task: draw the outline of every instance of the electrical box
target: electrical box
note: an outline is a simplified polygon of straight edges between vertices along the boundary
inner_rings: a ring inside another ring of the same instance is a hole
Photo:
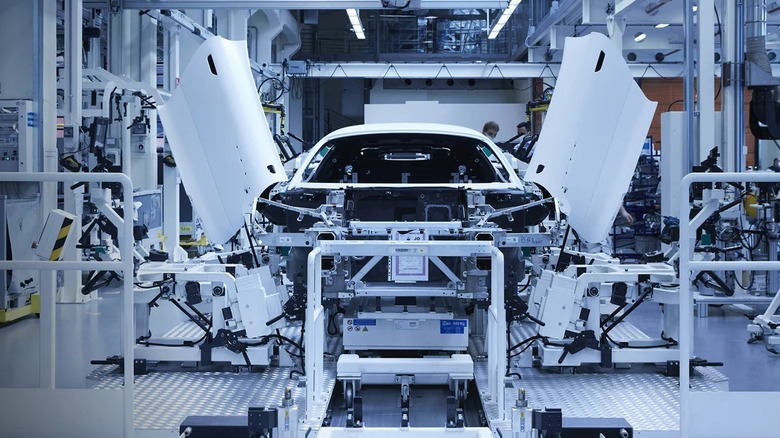
[[[33,129],[37,127],[39,122],[37,114],[32,109],[32,101],[26,100],[0,100],[0,172],[30,172],[34,170],[33,161]]]
[[[307,68],[306,61],[298,60],[291,60],[288,64],[287,72],[288,76],[295,75],[305,75],[307,72]]]

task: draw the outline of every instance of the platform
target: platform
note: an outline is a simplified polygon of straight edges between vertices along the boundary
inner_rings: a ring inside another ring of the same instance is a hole
[[[304,386],[300,386],[297,376],[290,377],[291,367],[270,367],[260,372],[220,372],[170,371],[154,372],[136,377],[135,388],[134,428],[137,437],[165,437],[178,436],[179,424],[188,416],[195,415],[218,416],[245,416],[249,406],[276,406],[280,404],[286,388],[291,388],[296,405],[303,406],[306,391]],[[116,366],[104,366],[97,369],[87,377],[95,389],[119,389],[122,384],[122,376],[116,373]],[[335,381],[335,363],[326,361],[323,378],[328,396],[332,393]],[[321,420],[325,414],[325,405],[317,414]]]
[[[507,407],[511,408],[516,403],[518,388],[524,388],[530,405],[537,408],[550,407],[561,408],[565,417],[590,418],[625,418],[640,436],[664,436],[675,437],[679,435],[679,395],[678,378],[668,377],[659,372],[639,372],[632,370],[613,370],[573,374],[552,373],[533,368],[513,368],[512,372],[520,372],[522,379],[513,379],[505,390]],[[714,392],[727,390],[727,381],[724,375],[713,369],[706,369],[691,376],[691,391],[705,391]],[[487,362],[475,362],[475,379],[479,390],[487,387]],[[487,419],[491,424],[502,423],[497,417],[497,407],[483,403]]]
[[[709,313],[708,305],[736,305],[759,306],[768,306],[771,302],[774,296],[759,296],[753,295],[743,292],[735,292],[733,296],[710,295],[703,295],[699,293],[693,293],[695,316],[702,318],[708,317]]]

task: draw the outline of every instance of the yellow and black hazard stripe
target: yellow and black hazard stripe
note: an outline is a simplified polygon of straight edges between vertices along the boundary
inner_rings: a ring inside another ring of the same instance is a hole
[[[49,259],[51,261],[56,261],[60,259],[63,249],[72,225],[73,221],[72,219],[63,216],[63,220],[54,245]]]

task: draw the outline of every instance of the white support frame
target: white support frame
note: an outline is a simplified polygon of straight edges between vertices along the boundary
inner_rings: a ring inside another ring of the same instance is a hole
[[[496,403],[500,420],[506,419],[504,385],[504,377],[506,366],[506,337],[503,332],[506,327],[506,313],[504,305],[504,257],[492,241],[389,241],[318,241],[318,245],[308,255],[308,287],[306,317],[305,347],[307,352],[306,369],[307,388],[306,403],[306,417],[312,421],[316,406],[327,403],[323,389],[323,359],[325,335],[324,316],[324,309],[322,305],[321,262],[323,256],[397,256],[395,255],[429,257],[450,256],[491,256],[491,303],[488,309],[488,325],[486,339],[488,355],[488,389],[481,394],[484,403]]]
[[[704,436],[701,431],[692,430],[691,419],[698,407],[691,399],[690,380],[690,362],[693,344],[693,300],[690,284],[693,273],[705,270],[780,270],[780,261],[692,261],[696,228],[701,225],[706,217],[712,214],[717,206],[717,201],[709,200],[700,214],[691,220],[681,221],[680,232],[680,340],[679,344],[680,358],[680,437],[685,438],[692,436]],[[686,175],[682,180],[680,196],[680,218],[690,218],[691,205],[688,201],[689,188],[693,183],[764,182],[780,183],[780,175],[773,172],[752,172],[750,173],[694,173]],[[775,419],[777,403],[762,403],[759,398],[775,401],[780,399],[780,392],[766,392],[750,393],[753,401],[742,416],[735,411],[725,415],[732,427],[745,427],[741,430],[746,436],[751,435],[751,428],[761,427],[761,421],[754,421],[759,418]],[[744,392],[715,394],[718,403],[731,407],[743,405]],[[709,417],[718,418],[718,413],[709,412]],[[728,436],[729,431],[722,430],[719,436]],[[706,436],[715,436],[711,430]]]
[[[123,209],[123,223],[115,223],[119,232],[119,244],[122,260],[105,262],[95,261],[0,261],[0,270],[29,269],[45,271],[70,270],[102,270],[121,271],[123,275],[122,305],[121,309],[122,349],[124,360],[123,415],[123,436],[132,438],[134,422],[133,412],[134,398],[134,359],[133,355],[134,339],[133,296],[133,230],[132,209]],[[56,351],[56,291],[41,288],[40,307],[41,316],[40,359],[40,391],[55,389]],[[121,184],[124,199],[133,199],[133,186],[129,177],[123,174],[113,173],[68,173],[43,172],[39,173],[0,173],[0,182],[40,182],[44,183],[61,182],[68,184],[83,182],[105,183],[112,182]],[[90,418],[72,419],[88,423]]]

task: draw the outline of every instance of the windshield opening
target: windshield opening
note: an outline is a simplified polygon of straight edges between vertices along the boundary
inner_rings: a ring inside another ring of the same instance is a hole
[[[324,146],[309,164],[304,174],[304,181],[321,183],[416,184],[489,183],[510,181],[508,172],[486,144],[477,139],[452,135],[417,133],[385,133],[353,136],[336,139]]]

